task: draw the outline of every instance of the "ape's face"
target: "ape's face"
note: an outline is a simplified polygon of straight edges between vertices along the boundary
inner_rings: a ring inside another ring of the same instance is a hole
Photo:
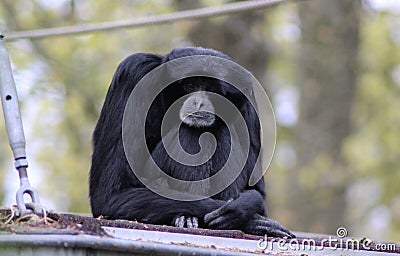
[[[222,107],[214,95],[218,94],[226,98],[229,93],[229,85],[216,79],[204,77],[191,77],[177,81],[177,86],[183,95],[189,95],[182,105],[179,112],[179,117],[182,122],[187,125],[196,128],[206,128],[212,126],[216,120],[215,110]]]
[[[212,125],[215,121],[215,116],[214,107],[208,96],[206,92],[202,91],[197,91],[193,93],[186,99],[181,108],[179,114],[181,121],[189,126],[198,127],[208,127]]]

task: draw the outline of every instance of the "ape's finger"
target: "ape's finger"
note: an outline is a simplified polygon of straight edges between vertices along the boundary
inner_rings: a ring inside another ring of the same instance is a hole
[[[278,229],[272,228],[274,227],[262,226],[257,226],[256,228],[258,232],[256,233],[260,232],[260,235],[264,235],[267,234],[271,236],[278,237],[283,237],[292,238],[290,232],[288,233]]]
[[[185,216],[179,216],[181,217],[177,217],[175,220],[175,223],[174,223],[176,227],[178,227],[183,228],[185,225]]]
[[[229,222],[230,224],[231,220],[225,216],[221,216],[215,219],[210,222],[207,223],[207,226],[214,229],[229,229],[230,227]]]
[[[213,220],[219,216],[219,212],[220,211],[217,210],[213,211],[209,213],[204,216],[204,221],[206,224]]]
[[[254,222],[256,225],[255,229],[259,230],[257,231],[262,231],[267,233],[267,234],[280,237],[295,238],[296,236],[286,228],[279,223],[278,221],[271,219],[268,218],[264,216],[259,216]],[[262,235],[266,234],[264,233],[265,234],[260,234]]]
[[[207,223],[208,223],[221,216],[231,211],[227,204],[209,213],[204,216],[204,222]]]
[[[187,228],[193,228],[192,221],[192,219],[191,218],[187,218],[186,220],[186,224]]]
[[[287,238],[295,238],[296,236],[290,231],[278,222],[278,221],[264,217],[266,222],[265,226],[268,226],[276,230],[282,231],[283,232],[287,234],[288,234]]]
[[[290,238],[295,238],[296,236],[290,231],[286,228],[281,225],[277,226],[279,227],[275,227],[275,229],[283,232],[287,234],[287,236],[285,237]]]
[[[186,224],[188,228],[198,228],[198,221],[197,217],[190,217],[186,219]]]
[[[192,220],[193,228],[198,228],[198,218],[197,217],[193,217]]]

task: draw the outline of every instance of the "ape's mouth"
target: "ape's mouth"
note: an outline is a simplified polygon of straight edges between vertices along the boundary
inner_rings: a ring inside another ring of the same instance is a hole
[[[189,113],[184,117],[183,122],[190,126],[199,127],[205,127],[210,126],[214,123],[215,119],[215,114],[210,112],[204,111],[195,111],[197,112]]]
[[[188,117],[204,119],[212,119],[214,118],[214,114],[209,112],[203,111],[196,111],[198,112],[191,113],[186,116]]]

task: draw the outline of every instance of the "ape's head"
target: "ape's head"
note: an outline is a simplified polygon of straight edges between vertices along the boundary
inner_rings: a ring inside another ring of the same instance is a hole
[[[195,76],[178,80],[167,89],[164,95],[171,104],[179,98],[183,97],[179,110],[179,119],[182,124],[192,128],[205,129],[220,126],[220,119],[217,114],[225,113],[221,117],[225,123],[232,120],[234,113],[227,113],[228,107],[226,102],[221,100],[221,97],[235,105],[240,109],[241,104],[246,100],[245,96],[237,89],[233,86],[220,80],[213,78],[201,76]]]
[[[144,113],[137,109],[143,109],[146,114],[145,125],[146,143],[151,151],[167,132],[179,127],[184,130],[198,134],[202,132],[209,132],[213,133],[233,128],[238,133],[246,132],[246,126],[258,133],[260,127],[255,104],[252,86],[251,74],[232,61],[229,57],[217,51],[201,48],[179,48],[164,56],[156,55],[138,55],[142,59],[139,63],[143,73],[138,73],[137,68],[133,70],[121,69],[119,73],[136,75],[144,78],[143,89],[141,95],[135,90],[136,101],[135,113]],[[141,105],[142,97],[151,99],[150,109]],[[140,129],[141,118],[134,118],[136,124]],[[157,74],[148,76],[148,73]],[[115,77],[116,81],[121,78]]]
[[[221,100],[218,95],[232,103],[239,108],[245,97],[237,88],[224,81],[211,77],[213,72],[227,76],[231,75],[226,67],[214,59],[210,61],[205,60],[201,65],[177,65],[171,64],[168,73],[173,77],[187,77],[180,79],[168,86],[162,94],[165,102],[169,106],[182,96],[185,100],[181,104],[179,111],[179,118],[182,123],[188,127],[204,129],[218,125],[218,120],[217,113],[221,114],[227,107]],[[229,57],[217,51],[211,49],[197,48],[188,48],[181,48],[175,49],[164,57],[162,61],[164,63],[191,56],[213,56],[231,61]],[[224,115],[225,122],[230,120],[225,120],[226,116]],[[203,72],[204,76],[199,74]]]

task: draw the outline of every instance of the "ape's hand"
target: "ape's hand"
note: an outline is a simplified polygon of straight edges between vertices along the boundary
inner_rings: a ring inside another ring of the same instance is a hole
[[[204,216],[204,221],[205,225],[209,228],[216,229],[221,229],[225,230],[234,229],[242,230],[246,225],[246,224],[255,214],[259,213],[263,213],[264,210],[263,199],[260,193],[255,190],[249,190],[242,193],[238,198],[234,200],[230,200],[225,204],[219,208],[209,213]]]
[[[294,234],[284,227],[277,221],[258,214],[255,214],[247,223],[244,229],[243,230],[245,233],[263,236],[263,235],[267,235],[275,237],[280,237],[293,238],[297,237]]]
[[[185,228],[183,227],[192,228],[198,228],[198,218],[196,217],[177,216],[176,216],[173,221],[172,224],[173,225],[176,227]]]

